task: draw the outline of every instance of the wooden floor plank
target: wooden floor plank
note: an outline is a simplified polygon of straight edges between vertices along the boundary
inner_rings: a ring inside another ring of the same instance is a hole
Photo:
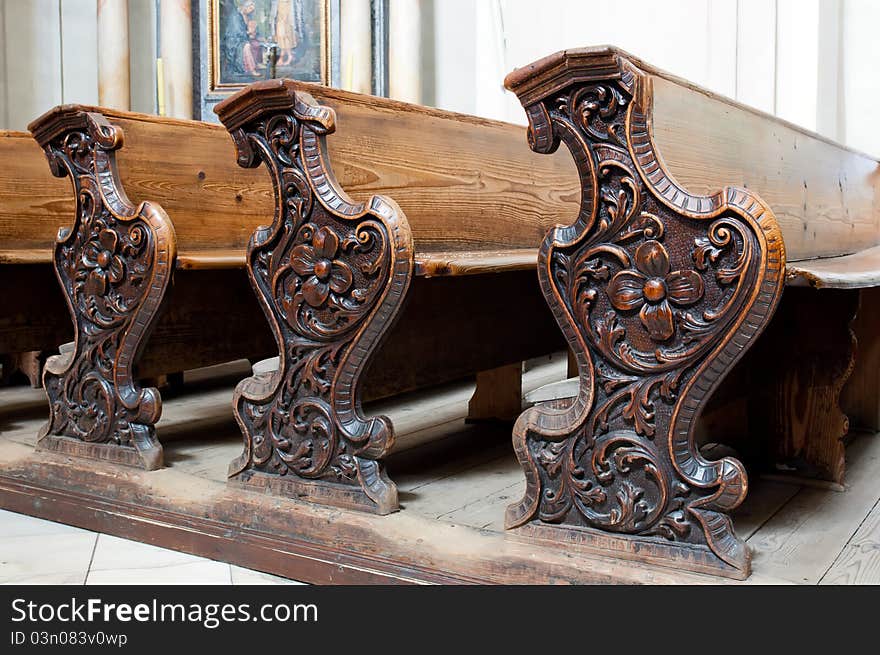
[[[504,532],[504,517],[507,506],[521,498],[525,489],[525,479],[521,472],[517,470],[516,481],[494,492],[470,502],[459,508],[440,515],[439,519],[453,523],[496,532]]]
[[[736,533],[742,540],[748,540],[790,500],[797,494],[801,487],[799,485],[759,480],[754,482],[750,481],[748,496],[742,505],[733,512],[733,520]]]
[[[466,506],[496,493],[515,484],[522,474],[518,469],[510,466],[512,457],[508,454],[504,456],[458,472],[401,495],[401,504],[408,510],[429,518],[437,518],[444,517]]]
[[[833,564],[876,503],[880,494],[877,481],[880,476],[880,439],[873,435],[864,435],[855,440],[847,450],[847,490],[842,492],[804,487],[769,521],[758,530],[748,542],[755,552],[753,563],[754,569],[768,575],[804,584],[817,584]]]
[[[869,584],[875,585],[880,584],[880,501],[873,508],[862,524],[832,566],[819,582],[824,585]]]
[[[849,474],[845,493],[753,478],[748,498],[734,516],[736,531],[755,551],[754,573],[750,581],[838,584],[880,583],[880,489],[875,482],[880,476],[880,437],[869,435],[857,437],[847,451]],[[505,507],[520,498],[524,485],[523,474],[510,449],[510,424],[488,422],[468,425],[464,420],[473,386],[466,383],[400,397],[375,405],[391,415],[400,434],[422,444],[389,457],[389,472],[401,490],[402,514],[446,526],[458,526],[504,536],[503,521]],[[241,435],[228,407],[238,371],[222,378],[215,374],[188,376],[184,390],[166,395],[159,429],[169,468],[146,476],[161,486],[164,479],[188,480],[195,490],[204,480],[213,495],[224,489],[228,464],[241,452]],[[37,432],[47,416],[43,391],[19,387],[0,390],[0,441],[31,449]],[[536,366],[525,374],[524,391],[565,376],[564,361]]]
[[[369,415],[387,415],[394,425],[398,451],[416,447],[435,439],[438,431],[456,429],[461,426],[468,415],[468,403],[475,390],[475,384],[472,380],[444,385],[438,388],[417,391],[366,405],[365,412]],[[528,370],[523,374],[522,385],[523,394],[565,377],[567,361],[561,354]]]
[[[388,460],[388,471],[402,492],[412,492],[439,480],[449,477],[503,455],[511,450],[509,428],[490,424],[469,425],[460,420],[456,424],[444,426],[445,434],[443,438],[403,452],[392,455]],[[424,464],[431,461],[429,467]]]

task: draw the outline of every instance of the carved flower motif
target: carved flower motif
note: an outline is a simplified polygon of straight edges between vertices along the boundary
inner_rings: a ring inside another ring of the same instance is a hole
[[[320,307],[325,303],[330,292],[338,294],[346,292],[352,285],[353,275],[349,266],[341,260],[335,259],[339,249],[339,238],[333,230],[325,226],[317,230],[312,237],[312,244],[302,244],[295,247],[292,254],[292,267],[299,276],[305,278],[301,290],[306,302],[313,307]]]
[[[124,264],[121,258],[117,253],[118,238],[115,232],[108,229],[103,229],[87,243],[83,250],[82,261],[85,266],[90,269],[86,282],[86,292],[96,295],[103,295],[107,292],[108,279],[111,284],[116,284],[123,279],[125,271]]]
[[[702,298],[704,291],[703,281],[699,274],[690,270],[670,271],[670,263],[667,251],[659,241],[651,240],[639,245],[635,254],[635,270],[630,269],[617,272],[608,284],[606,292],[613,306],[620,311],[640,309],[639,317],[653,340],[663,342],[674,334],[673,314],[669,303],[680,306],[691,306]]]

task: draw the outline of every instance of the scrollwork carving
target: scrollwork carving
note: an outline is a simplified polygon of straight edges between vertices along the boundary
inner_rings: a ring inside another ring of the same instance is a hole
[[[39,438],[38,447],[111,460],[152,469],[162,465],[162,449],[155,436],[155,424],[161,413],[161,400],[155,388],[140,388],[132,377],[137,358],[157,318],[159,306],[170,281],[176,250],[172,225],[160,207],[145,202],[136,207],[126,197],[116,172],[115,151],[122,146],[123,132],[99,114],[61,106],[37,120],[29,127],[45,152],[54,175],[70,177],[77,202],[73,227],[60,229],[54,255],[54,267],[67,299],[75,327],[75,342],[72,351],[48,359],[44,373],[44,386],[50,402],[50,417]]]
[[[506,84],[520,96],[530,120],[529,141],[534,150],[548,154],[564,142],[573,155],[582,181],[581,212],[573,224],[550,229],[539,254],[539,277],[544,294],[577,357],[581,387],[576,399],[539,405],[524,412],[514,428],[514,445],[528,482],[524,498],[507,509],[507,527],[551,524],[585,536],[600,531],[627,535],[625,549],[640,556],[653,552],[693,559],[696,551],[703,567],[746,575],[750,566],[747,546],[735,536],[728,514],[744,498],[748,484],[743,466],[732,457],[710,462],[701,456],[692,436],[693,423],[708,395],[769,319],[782,292],[784,255],[780,231],[769,208],[751,192],[731,187],[710,196],[692,196],[668,175],[656,154],[650,132],[651,78],[614,50],[564,52],[509,76]]]
[[[236,391],[235,411],[245,439],[245,451],[230,467],[230,477],[247,484],[261,484],[328,503],[366,508],[383,514],[397,509],[397,491],[380,462],[393,443],[392,425],[386,417],[364,418],[360,407],[358,380],[369,358],[397,314],[413,272],[413,248],[409,228],[399,208],[386,198],[374,197],[364,204],[353,203],[336,184],[329,166],[323,138],[334,129],[335,114],[287,81],[258,83],[217,106],[217,113],[232,135],[243,167],[267,166],[275,189],[276,211],[272,226],[257,229],[248,247],[248,273],[280,346],[279,371],[245,380]]]

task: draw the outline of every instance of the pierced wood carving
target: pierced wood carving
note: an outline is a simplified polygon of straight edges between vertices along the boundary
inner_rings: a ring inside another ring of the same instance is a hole
[[[581,211],[574,223],[549,230],[540,250],[538,270],[543,292],[576,357],[581,384],[577,399],[532,407],[521,415],[514,429],[514,448],[528,480],[524,498],[507,509],[506,527],[529,526],[525,530],[539,537],[617,551],[625,557],[657,561],[739,577],[749,574],[750,555],[746,544],[735,535],[728,514],[747,494],[747,473],[737,459],[705,460],[694,443],[693,426],[705,400],[770,319],[783,288],[785,256],[781,233],[770,208],[753,193],[732,186],[710,196],[693,196],[671,179],[654,147],[651,133],[652,79],[615,50],[602,49],[564,52],[511,74],[505,84],[519,95],[529,117],[529,145],[538,153],[552,153],[563,141],[573,155],[582,183]]]
[[[245,440],[244,453],[230,465],[229,477],[239,482],[321,502],[385,513],[398,509],[397,491],[381,461],[393,444],[393,428],[388,417],[363,417],[358,382],[369,359],[397,315],[411,279],[414,265],[412,237],[403,213],[392,201],[375,195],[366,203],[353,203],[336,182],[329,164],[324,137],[335,129],[335,113],[286,81],[259,82],[217,106],[217,112],[236,144],[239,165],[252,168],[264,163],[273,182],[277,210],[271,226],[258,228],[249,242],[247,264],[251,281],[279,344],[279,370],[245,379],[236,389],[234,409]]]
[[[75,341],[71,350],[47,359],[42,380],[50,403],[50,419],[39,435],[38,448],[75,455],[109,460],[151,470],[162,466],[162,449],[155,435],[155,424],[161,415],[161,399],[156,388],[139,388],[132,372],[156,319],[171,278],[176,254],[176,240],[170,220],[160,207],[145,201],[136,207],[126,197],[117,172],[115,153],[123,144],[123,132],[99,114],[72,107],[58,107],[28,126],[45,152],[53,174],[58,177],[70,176],[76,198],[76,213],[72,228],[60,228],[54,252],[54,265],[74,323]]]

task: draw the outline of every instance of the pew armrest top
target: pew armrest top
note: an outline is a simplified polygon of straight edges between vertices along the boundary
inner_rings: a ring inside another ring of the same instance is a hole
[[[427,277],[452,276],[491,273],[499,273],[508,271],[536,269],[538,252],[536,248],[515,249],[484,251],[452,251],[416,252],[416,275]]]
[[[793,286],[810,286],[816,288],[863,288],[880,286],[880,245],[854,253],[833,257],[791,262],[787,262],[787,284]]]
[[[328,134],[333,132],[335,127],[335,112],[329,107],[317,104],[309,94],[298,89],[294,82],[284,79],[272,79],[254,83],[219,103],[214,107],[214,111],[227,130],[232,133],[251,121],[265,115],[269,116],[279,112],[291,111],[296,118],[310,122],[314,129],[320,133]]]

